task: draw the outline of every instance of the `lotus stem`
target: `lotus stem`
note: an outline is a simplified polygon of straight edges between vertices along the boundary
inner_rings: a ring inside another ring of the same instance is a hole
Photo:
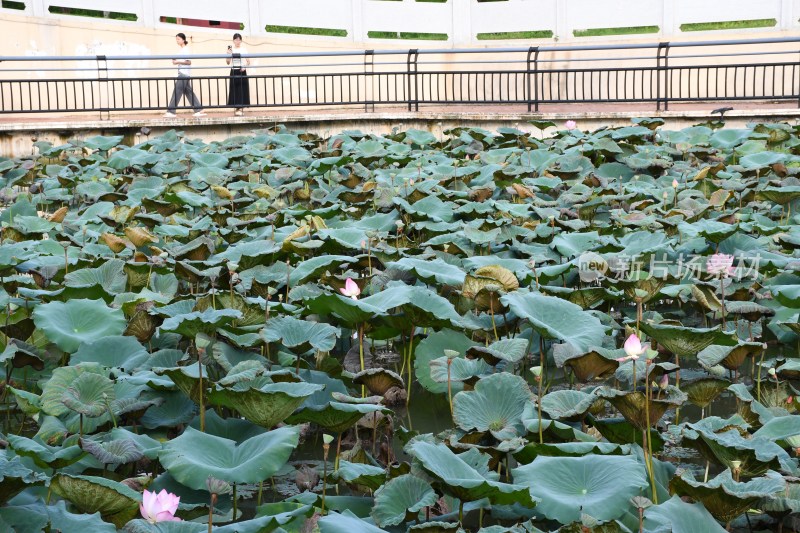
[[[235,522],[237,521],[237,487],[236,483],[233,483],[232,487],[233,491],[232,494],[233,516],[232,521]]]
[[[637,381],[636,376],[636,360],[631,360],[632,367],[633,371],[632,380],[632,391],[636,391],[636,385]],[[649,419],[648,417],[648,421],[649,423]]]
[[[639,509],[638,507],[639,525],[639,533],[643,533],[644,529],[643,528],[643,515],[644,509],[640,507]]]
[[[710,464],[710,463],[707,459],[706,464],[704,476],[704,483],[707,483],[708,479]]]
[[[650,411],[649,406],[652,393],[649,381],[649,373],[646,372],[645,379],[645,394],[646,434],[646,445],[645,458],[649,474],[652,493],[652,499],[654,504],[658,505],[658,499],[655,480],[652,463],[652,437],[650,429]]]
[[[761,375],[763,364],[763,362],[766,350],[766,346],[762,347],[762,351],[758,367],[757,384],[757,399],[760,403],[762,401],[761,394]]]
[[[321,514],[324,515],[325,511],[326,485],[327,487],[327,459],[330,445],[325,443],[323,446],[323,484],[322,491]]]
[[[337,445],[335,461],[334,465],[334,469],[337,470],[339,469],[339,462],[340,458],[341,448],[342,433],[338,433],[337,436]]]
[[[64,248],[65,260],[65,275],[69,273],[68,268],[68,247],[66,247]],[[149,277],[148,280],[149,282]]]
[[[459,500],[459,522],[463,524],[463,512],[464,502],[461,500]]]
[[[205,432],[205,414],[204,410],[203,387],[203,381],[201,357],[201,350],[196,347],[198,358],[199,384],[199,389],[200,427],[201,432]],[[235,492],[235,485],[234,490]]]
[[[454,421],[454,414],[452,394],[451,381],[451,367],[452,359],[448,357],[447,364],[447,379],[448,397],[450,409],[451,417]]]
[[[83,434],[83,413],[79,413],[79,437],[82,438]]]
[[[259,507],[260,506],[262,502],[263,486],[263,480],[259,482],[259,489],[257,495],[257,505],[255,506]]]
[[[726,316],[725,299],[724,276],[720,276],[720,288],[721,296],[720,300],[721,304],[721,314],[723,332],[726,328]]]
[[[358,327],[359,353],[360,369],[363,373],[365,367],[363,343],[364,327],[361,323]],[[361,392],[362,398],[366,397],[366,388],[363,383],[361,387]]]
[[[495,317],[493,309],[493,296],[490,296],[489,303],[490,313],[493,331],[495,339],[495,341],[498,341],[499,339],[495,321]],[[492,295],[494,294],[493,292]]]
[[[407,408],[410,403],[411,394],[412,388],[412,362],[411,360],[413,352],[413,345],[414,339],[415,327],[412,323],[411,332],[409,341],[408,352],[408,388],[406,402]]]
[[[212,493],[210,496],[210,500],[208,520],[208,533],[212,533],[213,525],[212,527],[213,521],[213,508],[217,498],[216,494]]]

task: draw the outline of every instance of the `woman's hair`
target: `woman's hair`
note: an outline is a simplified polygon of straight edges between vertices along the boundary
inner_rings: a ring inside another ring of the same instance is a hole
[[[232,39],[235,40],[237,39],[242,40],[242,35],[239,33],[234,33]]]
[[[181,32],[182,33],[178,33],[177,32],[176,37],[182,38],[181,39],[186,45],[188,42],[185,34]]]

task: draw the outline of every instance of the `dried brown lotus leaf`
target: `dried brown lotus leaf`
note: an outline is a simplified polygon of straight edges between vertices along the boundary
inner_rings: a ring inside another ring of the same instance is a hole
[[[49,218],[50,221],[56,223],[61,223],[65,217],[68,212],[68,206],[63,206],[54,212]]]
[[[157,242],[158,238],[153,235],[143,228],[137,227],[131,228],[129,227],[124,230],[126,236],[137,248],[145,245],[150,242]]]
[[[100,238],[114,253],[118,253],[125,249],[128,246],[129,242],[113,234],[107,233],[102,233]]]

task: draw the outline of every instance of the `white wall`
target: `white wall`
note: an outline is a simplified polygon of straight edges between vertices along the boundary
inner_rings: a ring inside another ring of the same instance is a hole
[[[19,0],[25,3],[25,12],[0,8],[0,19],[5,13],[55,19],[74,19],[79,17],[48,13],[50,5],[132,13],[138,16],[137,22],[93,20],[97,23],[161,29],[176,27],[159,22],[161,16],[240,22],[246,27],[242,33],[250,37],[278,37],[291,41],[356,43],[370,49],[389,44],[388,40],[368,38],[369,31],[415,32],[448,34],[447,42],[402,40],[391,40],[406,47],[485,45],[502,46],[503,41],[478,41],[477,34],[484,33],[550,30],[558,41],[594,39],[590,38],[575,39],[574,30],[636,26],[659,26],[659,33],[643,35],[603,37],[606,41],[647,37],[653,40],[684,40],[698,36],[700,32],[682,33],[679,26],[686,23],[731,21],[774,18],[778,22],[774,28],[703,32],[703,38],[728,38],[733,34],[752,31],[765,32],[797,32],[800,28],[800,0],[511,0],[481,3],[476,0],[449,0],[443,3],[419,2],[412,0],[214,0],[45,0]],[[347,30],[347,37],[327,37],[266,33],[264,28],[266,24]],[[219,32],[213,28],[191,28],[191,32]]]

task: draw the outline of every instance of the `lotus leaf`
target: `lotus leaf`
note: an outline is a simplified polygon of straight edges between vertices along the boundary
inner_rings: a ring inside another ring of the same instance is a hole
[[[460,391],[453,399],[453,419],[459,427],[467,431],[474,429],[481,431],[488,431],[499,440],[506,440],[525,433],[521,418],[525,402],[531,398],[532,394],[523,378],[503,372],[488,376],[478,381],[473,391]]]
[[[272,476],[283,466],[298,443],[299,428],[291,426],[287,426],[254,436],[237,445],[235,441],[203,433],[191,427],[187,428],[181,436],[166,443],[159,455],[159,460],[166,470],[177,480],[190,488],[199,490],[204,488],[208,475],[234,483],[258,483]]]
[[[280,383],[269,383],[258,386],[251,386],[248,382],[243,382],[241,387],[236,386],[232,388],[216,388],[209,393],[208,398],[211,403],[228,407],[234,409],[248,420],[265,428],[270,428],[283,421],[309,396],[315,392],[322,389],[322,385],[286,382]]]
[[[261,333],[262,338],[268,342],[275,342],[279,341],[288,348],[309,345],[317,350],[326,352],[332,350],[340,333],[339,329],[328,324],[303,320],[288,316],[270,319]]]
[[[126,322],[121,309],[111,309],[101,300],[74,299],[67,302],[55,301],[37,306],[33,313],[33,318],[37,328],[43,331],[46,336],[60,348],[69,353],[75,352],[83,342],[90,342],[107,336],[121,335],[125,329]]]
[[[561,420],[581,420],[598,399],[598,397],[592,394],[574,390],[559,390],[547,393],[541,400],[542,411],[548,414],[552,419]]]
[[[141,495],[123,484],[100,477],[88,476],[75,476],[59,473],[51,479],[50,489],[56,494],[71,502],[84,513],[92,513],[99,512],[105,521],[108,521],[120,528],[137,513]]]
[[[667,501],[656,506],[650,507],[644,511],[644,526],[646,531],[658,531],[663,530],[675,533],[693,533],[701,531],[708,533],[722,533],[726,530],[715,520],[701,503],[690,504],[685,502],[678,496],[674,496]]]
[[[463,501],[472,501],[488,498],[490,502],[498,504],[511,504],[517,502],[533,508],[536,501],[524,486],[497,482],[488,467],[489,456],[482,456],[476,449],[457,455],[442,444],[432,444],[421,440],[409,445],[409,451],[421,464],[424,469],[439,482],[443,489]]]
[[[382,526],[388,526],[397,525],[416,518],[420,511],[427,506],[432,506],[437,501],[438,496],[427,482],[420,478],[409,474],[405,474],[390,480],[375,492],[375,505],[371,514],[376,523]]]
[[[555,457],[539,456],[532,463],[518,467],[512,470],[515,481],[529,486],[532,496],[540,500],[537,508],[547,517],[566,524],[580,520],[582,512],[600,520],[612,520],[620,517],[629,506],[629,500],[648,485],[643,466],[631,456],[605,456]]]
[[[532,327],[542,334],[551,338],[560,339],[574,346],[579,350],[587,351],[602,346],[602,341],[605,335],[605,330],[599,320],[576,305],[552,296],[517,291],[501,297],[501,301],[510,308],[517,315],[530,321]]]
[[[620,391],[606,387],[599,388],[596,392],[599,396],[606,399],[632,424],[641,431],[653,426],[657,423],[668,409],[680,407],[687,399],[687,395],[675,387],[671,386],[661,395],[656,395],[647,401],[643,392],[637,391]],[[649,421],[646,415],[645,404],[649,404]]]
[[[730,470],[725,470],[707,483],[698,482],[692,477],[690,472],[685,472],[679,477],[674,477],[670,483],[670,490],[679,495],[687,495],[702,503],[707,510],[717,519],[727,523],[749,509],[753,504],[762,499],[776,496],[785,489],[786,483],[777,473],[768,473],[765,477],[755,478],[745,482],[738,482],[733,479]]]

